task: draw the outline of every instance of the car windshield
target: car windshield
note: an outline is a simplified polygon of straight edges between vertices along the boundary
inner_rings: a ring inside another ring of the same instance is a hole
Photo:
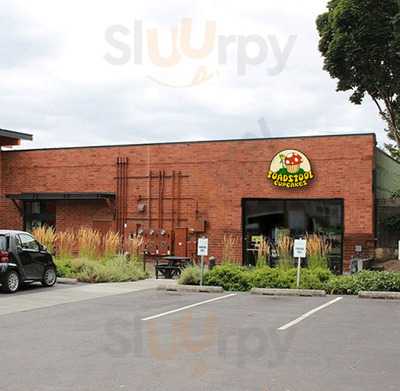
[[[0,235],[0,251],[3,251],[8,250],[8,238],[6,236],[2,235]]]

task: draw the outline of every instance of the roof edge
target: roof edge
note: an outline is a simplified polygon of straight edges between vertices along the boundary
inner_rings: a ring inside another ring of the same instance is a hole
[[[19,132],[14,131],[5,129],[0,129],[0,136],[15,139],[22,139],[32,141],[33,139],[33,135],[31,134]]]
[[[238,142],[271,141],[289,139],[289,140],[296,139],[328,138],[347,137],[362,137],[371,136],[376,139],[376,134],[372,131],[367,133],[354,133],[338,134],[322,135],[300,136],[295,136],[260,138],[227,139],[207,140],[179,141],[164,142],[144,143],[120,144],[97,145],[85,146],[57,147],[39,148],[34,148],[11,150],[2,152],[8,153],[29,152],[42,151],[63,150],[86,149],[109,148],[139,147],[153,146],[195,144],[217,143],[232,142]]]

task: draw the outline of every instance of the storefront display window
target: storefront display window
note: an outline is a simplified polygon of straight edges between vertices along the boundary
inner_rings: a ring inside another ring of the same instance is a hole
[[[303,237],[307,234],[318,234],[325,239],[329,241],[331,249],[328,258],[328,262],[331,269],[338,273],[342,273],[342,264],[343,222],[343,201],[338,199],[330,200],[280,200],[258,199],[248,199],[243,201],[244,239],[244,260],[246,265],[255,265],[257,256],[257,241],[264,237],[273,247],[280,235],[286,235],[295,238],[299,238]]]

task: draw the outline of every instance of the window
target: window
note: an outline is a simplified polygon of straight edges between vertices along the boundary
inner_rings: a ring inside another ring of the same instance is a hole
[[[7,251],[9,248],[9,237],[4,235],[1,235],[0,238],[0,251]]]
[[[26,249],[34,251],[38,251],[40,250],[38,242],[31,236],[27,234],[20,234],[19,237],[20,244],[23,249]]]
[[[331,270],[341,274],[342,267],[343,219],[343,201],[336,199],[327,200],[311,199],[306,200],[294,199],[245,199],[243,204],[244,232],[244,262],[248,265],[255,265],[257,256],[257,242],[264,236],[270,243],[275,244],[281,235],[288,235],[295,239],[308,234],[319,234],[328,239],[332,247],[328,259]]]

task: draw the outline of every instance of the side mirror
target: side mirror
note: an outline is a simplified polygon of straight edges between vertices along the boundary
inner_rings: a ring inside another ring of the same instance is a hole
[[[40,251],[44,252],[48,252],[48,250],[46,246],[45,245],[41,245],[40,243]]]
[[[16,248],[18,252],[22,252],[23,250],[23,248],[19,245],[18,244]]]

